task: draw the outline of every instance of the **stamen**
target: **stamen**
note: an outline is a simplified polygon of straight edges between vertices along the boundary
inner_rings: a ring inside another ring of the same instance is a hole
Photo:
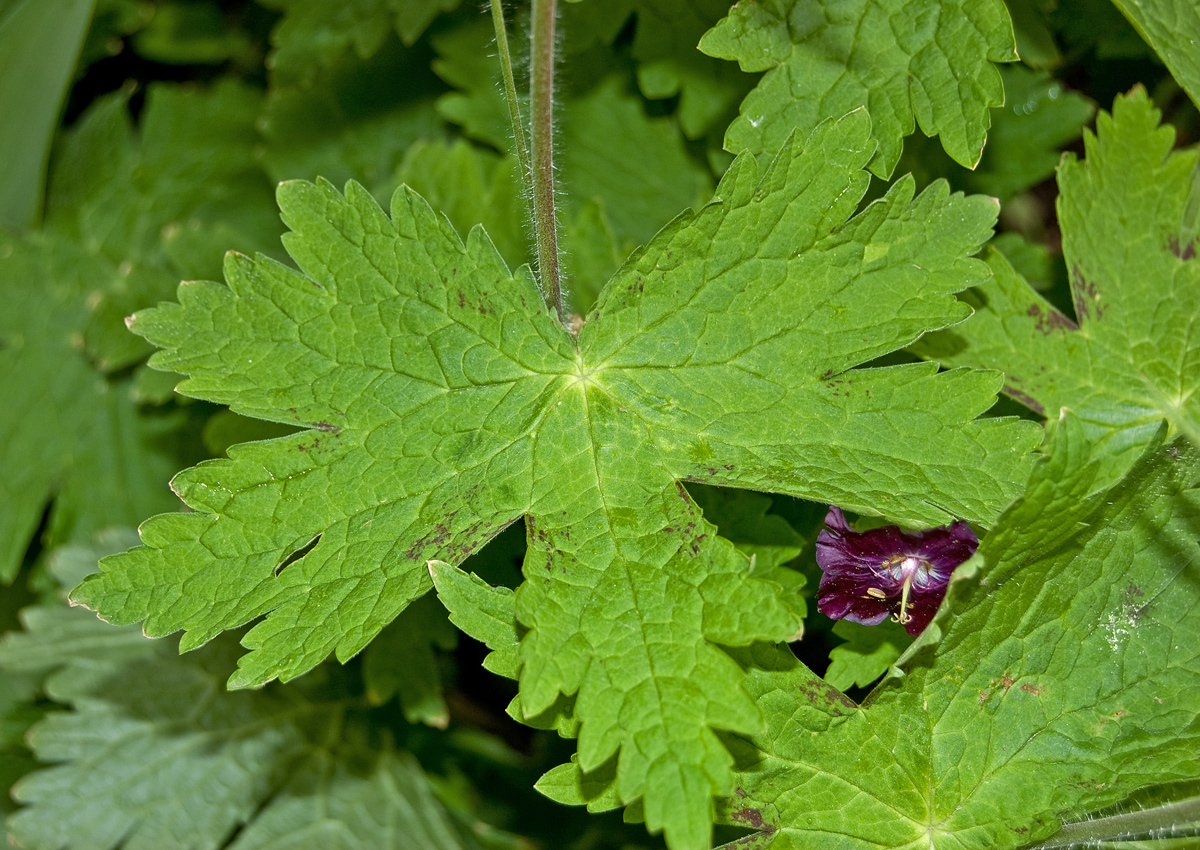
[[[908,597],[912,581],[912,575],[905,578],[902,588],[902,594],[900,604],[900,609],[897,615],[897,622],[904,624],[909,622],[913,619],[906,609],[911,606],[908,601]]]

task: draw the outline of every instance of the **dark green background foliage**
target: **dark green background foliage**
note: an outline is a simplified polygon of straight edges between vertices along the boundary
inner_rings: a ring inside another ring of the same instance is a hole
[[[559,8],[556,150],[561,259],[577,335],[562,328],[541,296],[490,16],[477,0],[0,0],[0,631],[0,776],[8,842],[32,850],[366,848],[482,850],[918,848],[1187,847],[1200,839],[1200,458],[1199,13],[1188,0],[572,0]],[[970,522],[983,540],[931,626],[914,640],[898,624],[833,623],[817,612],[814,542],[830,503],[850,511],[859,527]],[[520,90],[528,81],[528,4],[507,8]]]

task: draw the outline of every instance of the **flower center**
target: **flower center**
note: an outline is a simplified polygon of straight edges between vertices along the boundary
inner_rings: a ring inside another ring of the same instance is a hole
[[[894,621],[905,624],[912,620],[912,616],[907,610],[913,605],[909,601],[909,593],[914,583],[922,587],[928,583],[931,565],[928,561],[913,555],[896,555],[884,562],[882,567],[892,579],[902,583],[902,590],[899,611],[893,615]]]

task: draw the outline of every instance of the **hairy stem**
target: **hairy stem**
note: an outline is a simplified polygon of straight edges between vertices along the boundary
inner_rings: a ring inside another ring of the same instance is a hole
[[[1049,850],[1104,841],[1128,840],[1143,835],[1153,835],[1163,838],[1195,829],[1200,818],[1200,797],[1185,800],[1149,809],[1124,813],[1096,819],[1067,824],[1055,835],[1046,841],[1035,846],[1032,850]]]
[[[531,196],[539,274],[547,302],[561,322],[566,320],[560,280],[555,203],[553,152],[553,106],[556,6],[555,0],[532,0],[531,66]]]
[[[502,71],[503,83],[510,114],[515,152],[518,159],[522,181],[528,186],[530,175],[530,160],[523,123],[516,91],[503,9],[503,0],[492,0],[490,4],[497,45]]]

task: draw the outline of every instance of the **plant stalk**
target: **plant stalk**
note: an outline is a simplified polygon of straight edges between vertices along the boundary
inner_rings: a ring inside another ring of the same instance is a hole
[[[491,0],[490,4],[502,73],[503,83],[509,108],[515,150],[521,174],[520,178],[525,185],[529,185],[530,175],[530,160],[523,123],[516,91],[503,8],[503,0]]]
[[[556,0],[532,0],[531,62],[531,155],[530,160],[531,198],[539,274],[548,306],[555,312],[561,323],[566,319],[560,279],[555,201],[553,154],[553,108],[556,8]]]
[[[1195,829],[1200,821],[1200,796],[1149,809],[1124,813],[1096,819],[1066,824],[1059,832],[1046,841],[1034,846],[1031,850],[1052,850],[1096,843],[1102,841],[1116,841],[1129,840],[1145,835],[1154,835],[1165,838]]]

